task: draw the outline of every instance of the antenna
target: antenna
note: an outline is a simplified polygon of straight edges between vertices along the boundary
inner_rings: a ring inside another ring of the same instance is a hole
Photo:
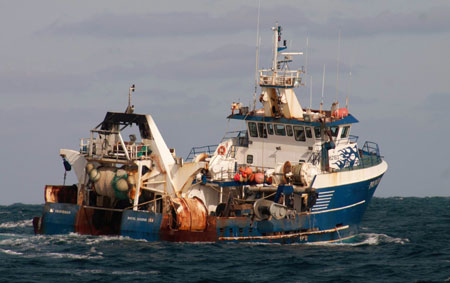
[[[336,79],[336,97],[335,102],[337,102],[338,98],[338,90],[339,72],[339,68],[340,52],[340,48],[341,34],[341,30],[339,30],[338,35],[338,43],[337,58],[337,62]]]
[[[134,111],[134,105],[131,105],[131,93],[135,91],[135,85],[133,84],[129,89],[129,96],[128,105],[126,109],[125,113],[130,114],[132,114]]]
[[[312,76],[310,76],[310,88],[309,86],[310,90],[310,102],[309,109],[313,108],[312,107]]]
[[[305,74],[307,74],[308,68],[308,59],[309,51],[308,53],[309,41],[309,37],[307,37],[306,40],[305,60]],[[310,76],[310,87],[309,85],[310,91],[310,104],[309,109],[313,108],[312,107],[312,76]]]
[[[324,63],[323,69],[323,73],[322,88],[321,102],[320,105],[320,112],[322,112],[323,103],[324,97],[324,92],[325,76],[325,65]]]
[[[352,64],[350,65],[349,78],[347,90],[346,105],[347,110],[348,108],[348,99],[350,95],[351,88],[352,74]]]
[[[256,44],[256,54],[255,73],[255,86],[253,104],[253,111],[255,111],[256,107],[256,96],[258,81],[258,75],[259,55],[259,50],[260,38],[259,34],[260,18],[260,7],[261,1],[259,0],[258,3],[258,8],[257,25]]]
[[[307,36],[306,43],[305,59],[305,74],[307,73],[308,67],[308,56],[309,54],[308,50],[309,44],[309,39]]]

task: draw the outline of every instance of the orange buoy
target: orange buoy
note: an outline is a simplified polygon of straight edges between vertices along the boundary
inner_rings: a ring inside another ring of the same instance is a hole
[[[252,176],[254,176],[254,180],[257,184],[261,184],[264,183],[264,174],[259,172],[260,173],[256,173]]]
[[[346,108],[340,108],[336,110],[335,110],[333,114],[335,117],[339,118],[343,118],[349,115],[348,109]]]
[[[221,155],[225,155],[226,151],[225,145],[224,147],[223,145],[219,147],[218,150],[218,154]]]

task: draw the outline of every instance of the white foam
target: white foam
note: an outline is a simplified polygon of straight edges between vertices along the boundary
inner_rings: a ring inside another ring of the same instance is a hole
[[[0,249],[0,252],[11,255],[23,255],[23,253],[18,252],[6,249]]]
[[[153,275],[158,274],[161,272],[154,270],[150,270],[152,271],[144,271],[146,272],[140,271],[113,271],[112,274],[117,275]]]
[[[2,223],[0,224],[0,228],[8,228],[27,227],[31,227],[32,225],[32,220],[21,220],[23,221],[13,222],[8,222]]]
[[[19,238],[10,238],[2,240],[0,240],[0,245],[19,246],[23,244],[28,243],[30,239],[29,238],[21,237]]]
[[[364,233],[359,235],[364,238],[366,238],[359,244],[377,245],[381,243],[391,243],[400,244],[402,245],[409,242],[409,239],[405,238],[397,238],[391,237],[385,234],[368,233]]]
[[[134,239],[127,236],[94,236],[96,237],[86,239],[86,244],[89,245],[95,245],[103,242],[116,241],[131,241],[148,243],[148,241],[144,239]]]
[[[367,233],[362,233],[355,236],[356,242],[342,243],[338,241],[334,242],[317,242],[307,243],[308,245],[327,246],[353,246],[374,245],[378,245],[382,243],[389,243],[400,244],[402,245],[410,241],[406,238],[403,239],[391,237],[385,234]]]
[[[99,274],[105,274],[124,275],[153,275],[160,274],[160,271],[155,270],[143,271],[113,271],[113,272],[101,269],[87,269],[82,271],[84,272],[82,273]],[[70,270],[70,273],[73,273],[73,270]]]
[[[46,253],[42,254],[36,254],[31,257],[33,257],[40,256],[38,257],[45,256],[53,258],[60,258],[79,259],[100,259],[104,258],[100,255],[85,255],[66,253]]]

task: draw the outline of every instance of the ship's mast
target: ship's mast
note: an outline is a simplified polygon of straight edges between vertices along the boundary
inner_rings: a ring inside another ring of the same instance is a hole
[[[274,31],[274,51],[273,62],[273,66],[272,68],[274,72],[276,72],[278,68],[277,69],[278,62],[277,58],[278,52],[278,43],[280,40],[281,25],[280,27],[277,22],[275,26],[271,29]]]
[[[131,114],[134,112],[134,105],[131,105],[131,95],[133,91],[134,93],[135,89],[135,85],[133,84],[129,89],[129,96],[128,105],[125,111],[126,112],[124,113]]]
[[[295,55],[302,55],[303,52],[278,52],[287,49],[287,42],[285,39],[280,45],[282,28],[277,24],[271,29],[274,33],[273,44],[273,58],[272,67],[269,69],[263,69],[259,71],[260,75],[260,80],[259,84],[262,90],[261,101],[264,106],[264,115],[268,117],[274,117],[278,118],[282,117],[290,119],[290,118],[303,119],[303,110],[293,90],[295,88],[301,85],[301,74],[303,73],[302,69],[296,70],[289,70],[287,64],[293,61],[292,57]],[[278,54],[282,55],[284,59],[278,60]]]

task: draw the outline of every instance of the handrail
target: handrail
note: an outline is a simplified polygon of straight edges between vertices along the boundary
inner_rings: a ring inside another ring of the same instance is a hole
[[[380,154],[379,147],[377,143],[369,141],[366,141],[361,149],[359,149],[359,164],[355,166],[343,168],[336,171],[345,171],[354,170],[371,167],[379,164],[382,162],[382,158]]]
[[[215,151],[218,145],[205,145],[207,146],[193,147],[191,150],[188,155],[186,159],[187,162],[192,161],[195,156],[202,153],[206,153],[209,155],[213,154]]]
[[[98,148],[99,144],[94,142],[94,139],[88,138],[80,138],[80,153],[85,154],[90,157],[97,156],[101,156],[98,158],[111,158],[119,160],[136,160],[147,159],[150,157],[151,151],[149,145],[141,144],[127,144],[126,142],[120,141],[114,145],[108,146],[103,145],[105,144],[100,144],[100,147]],[[105,148],[109,152],[105,153]],[[95,148],[92,146],[95,145]]]

